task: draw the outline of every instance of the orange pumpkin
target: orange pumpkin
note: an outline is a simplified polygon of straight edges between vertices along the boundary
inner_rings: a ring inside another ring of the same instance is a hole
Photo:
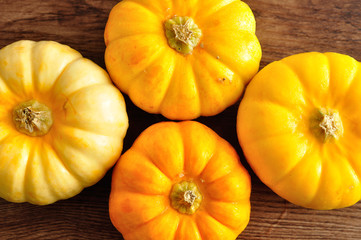
[[[104,35],[106,44],[105,61],[107,69],[112,79],[122,92],[127,93],[135,105],[150,113],[160,113],[170,119],[182,120],[217,114],[236,102],[241,95],[245,86],[258,70],[261,57],[261,48],[255,33],[255,20],[252,12],[248,5],[241,1],[217,0],[151,0],[123,0],[112,9],[106,26]]]
[[[250,178],[247,172],[241,165],[237,154],[230,144],[221,138],[209,128],[197,122],[188,121],[179,123],[169,122],[158,123],[145,130],[138,138],[133,145],[120,159],[113,172],[112,185],[109,205],[110,217],[114,225],[123,235],[126,240],[137,240],[154,239],[161,240],[182,239],[186,240],[215,239],[234,239],[241,233],[248,223],[250,214]]]

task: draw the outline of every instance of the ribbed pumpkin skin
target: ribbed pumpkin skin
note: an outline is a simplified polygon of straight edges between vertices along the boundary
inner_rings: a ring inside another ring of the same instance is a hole
[[[120,159],[113,171],[112,184],[109,206],[110,217],[114,225],[123,235],[125,240],[166,240],[179,239],[188,240],[215,239],[234,240],[244,229],[248,223],[250,215],[250,193],[251,187],[250,178],[247,172],[240,163],[239,158],[232,146],[207,127],[197,122],[188,121],[179,123],[169,122],[163,122],[153,125],[144,131],[137,139],[133,145]],[[203,198],[199,208],[194,214],[182,214],[171,206],[170,193],[173,185],[182,181],[192,181],[197,185]]]
[[[361,103],[361,84],[360,63],[348,56],[335,53],[318,53],[314,52],[295,55],[270,64],[258,73],[251,82],[239,107],[237,126],[238,135],[242,148],[249,163],[261,180],[280,196],[295,204],[308,208],[321,209],[332,209],[350,206],[361,199],[361,186],[360,182],[361,172]],[[343,133],[335,140],[324,142],[314,131],[314,126],[321,130],[320,125],[311,124],[316,109],[320,108],[331,109],[338,113],[342,123]]]
[[[245,86],[258,70],[261,57],[261,48],[255,33],[255,21],[252,11],[244,2],[237,0],[151,0],[123,0],[114,7],[110,13],[104,34],[106,46],[105,61],[107,69],[113,81],[121,90],[128,95],[135,105],[150,113],[159,113],[170,119],[185,120],[193,119],[198,117],[216,115],[237,101],[243,92]],[[192,53],[185,55],[178,52],[169,46],[165,33],[164,22],[175,16],[190,16],[202,31],[200,42],[194,49]]]
[[[123,140],[128,126],[128,120],[122,95],[112,84],[106,72],[90,60],[83,58],[81,54],[67,46],[51,41],[32,42],[23,40],[9,45],[0,50],[0,197],[13,202],[27,202],[43,205],[74,196],[84,188],[96,183],[116,161],[121,153]],[[33,137],[19,132],[15,127],[13,119],[13,108],[19,104],[34,98],[51,109],[54,122],[50,130],[46,135],[39,137]]]

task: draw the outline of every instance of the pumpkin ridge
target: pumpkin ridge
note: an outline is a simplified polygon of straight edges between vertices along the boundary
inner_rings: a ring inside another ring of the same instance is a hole
[[[132,86],[136,86],[135,83],[136,81],[140,81],[143,79],[140,77],[143,73],[144,70],[145,71],[149,68],[151,68],[161,59],[163,59],[163,56],[168,53],[167,49],[163,49],[163,54],[158,54],[160,55],[156,58],[142,71],[140,72],[136,75],[128,86],[129,97],[133,99],[134,98],[130,96]],[[168,83],[165,89],[162,94],[163,96],[161,100],[160,100],[158,104],[154,105],[154,113],[158,113],[161,111],[161,107],[165,98],[166,95],[170,87],[170,85],[172,81],[172,79],[175,73],[174,74],[175,65],[173,65],[172,72],[170,75],[169,79],[164,78],[159,80],[166,81],[168,81]],[[176,62],[176,57],[172,54],[173,62]],[[138,106],[139,103],[134,101],[134,104]]]
[[[289,112],[293,115],[296,113],[298,113],[302,110],[298,108],[296,109],[294,105],[291,107],[286,105],[287,103],[283,101],[274,101],[270,99],[264,99],[266,98],[258,99],[255,97],[251,96],[247,99],[248,101],[252,100],[253,104],[267,104],[276,106],[281,108],[288,112]]]
[[[7,142],[9,138],[14,137],[14,134],[11,134],[11,130],[9,129],[7,132],[6,130],[7,134],[1,138],[0,139],[0,146],[5,142]],[[3,124],[2,125],[6,127],[4,128],[11,128],[14,126],[8,126],[7,124]],[[5,130],[1,129],[2,132]]]
[[[97,135],[105,137],[111,137],[113,136],[107,135],[99,132],[95,132],[98,130],[96,129],[91,130],[80,127],[82,126],[77,126],[73,124],[69,124],[69,122],[62,122],[61,125],[63,125],[63,126],[79,130],[86,132],[87,132]],[[121,125],[121,126],[125,126],[123,125],[125,124]]]
[[[247,141],[244,141],[243,138],[239,138],[239,141],[242,146],[243,146],[244,143],[242,142],[247,142],[247,145],[251,146],[256,143],[259,143],[260,141],[269,140],[270,138],[274,138],[283,137],[294,133],[297,132],[300,127],[300,122],[303,121],[296,118],[292,112],[291,113],[289,109],[287,109],[288,107],[282,105],[272,101],[266,100],[256,100],[258,101],[253,101],[254,103],[257,102],[257,104],[263,104],[267,102],[267,104],[270,104],[285,109],[285,111],[290,112],[294,118],[295,119],[299,121],[296,122],[296,127],[294,128],[292,132],[285,132],[274,134],[270,134],[264,135],[260,138],[256,139],[254,137],[251,141],[248,137]],[[299,134],[299,137],[303,137],[304,133],[302,131],[302,134]],[[240,114],[239,114],[238,118],[240,119],[242,118]],[[246,100],[250,101],[249,98]],[[243,128],[242,131],[244,131]],[[247,130],[248,132],[250,131],[248,130]]]
[[[236,75],[239,77],[239,81],[244,84],[245,82],[242,76],[236,71],[231,67],[229,65],[231,64],[219,60],[220,57],[218,56],[214,56],[217,54],[213,54],[209,52],[210,51],[205,48],[207,47],[204,47],[204,53],[215,61],[223,67],[230,71],[235,75]],[[203,69],[208,72],[209,76],[213,76],[212,75],[209,70],[208,67],[206,67],[204,63],[197,58],[194,59],[196,60],[193,60],[205,68]],[[231,84],[235,85],[233,79],[237,79],[235,78],[231,79],[227,79],[229,84]],[[217,81],[220,81],[224,79],[219,79],[221,76],[218,77]],[[237,97],[236,102],[238,99]],[[222,77],[226,78],[225,77],[225,76]],[[216,81],[216,79],[214,79],[215,81]],[[243,89],[245,88],[244,86]],[[195,54],[197,54],[196,52]]]
[[[221,30],[217,30],[216,33],[211,30],[213,29],[205,27],[203,27],[205,35],[209,35],[212,36],[212,34],[217,36],[218,35],[225,33],[223,32],[228,32],[229,30],[230,29]],[[255,32],[251,30],[247,29],[243,29],[239,28],[240,29],[231,29],[235,32],[240,33],[238,34],[251,35],[255,35]]]
[[[152,218],[145,222],[143,222],[140,224],[136,226],[132,229],[131,233],[136,232],[136,230],[137,230],[142,227],[148,224],[158,218],[160,218],[164,216],[168,211],[172,211],[170,207],[166,207],[160,214]],[[128,235],[126,232],[125,235]]]
[[[169,83],[166,90],[165,91],[162,99],[159,105],[159,113],[161,113],[163,108],[163,104],[164,105],[167,98],[166,96],[169,94],[171,83],[173,82],[172,78],[173,79],[176,73],[175,74],[175,69],[178,63],[177,63],[178,61],[176,57],[174,60],[174,65],[172,75],[171,75]]]
[[[190,133],[192,127],[193,126],[189,127],[189,124],[192,124],[192,126],[195,122],[198,126],[198,122],[186,121],[183,122],[180,122],[179,126],[183,129],[185,130],[181,131],[180,130],[184,145],[183,143],[184,149],[184,157],[185,159],[189,157],[186,151],[186,145],[190,144],[189,143],[187,140],[185,133],[188,128]],[[211,157],[208,160],[207,158],[207,162],[204,166],[202,170],[197,176],[197,177],[201,176],[204,170],[214,155],[214,152]],[[205,131],[210,135],[208,127],[206,127],[206,128],[202,126]],[[215,140],[213,151],[218,148],[216,146],[217,140]],[[183,168],[184,170],[186,169],[185,166],[186,160],[184,160]],[[190,148],[192,147],[187,147]]]
[[[213,154],[212,155],[208,160],[207,164],[205,165],[203,169],[199,174],[199,175],[201,179],[203,175],[205,170],[206,170],[208,166],[213,159],[219,155],[219,151],[217,147],[214,150]],[[220,142],[218,140],[218,138],[216,142]]]
[[[212,59],[216,61],[222,65],[226,68],[228,69],[233,73],[239,75],[239,77],[242,82],[244,81],[240,74],[231,67],[229,65],[231,64],[224,62],[224,59],[219,56],[215,53],[211,53],[213,52],[209,49],[207,49],[207,45],[205,45],[202,48],[206,54],[212,58]],[[196,59],[200,64],[204,66],[204,64],[200,61],[197,59]],[[206,38],[206,32],[204,33],[205,37],[203,38]],[[222,61],[219,60],[222,59]]]
[[[3,78],[1,74],[1,70],[0,73],[0,80],[2,83],[2,84],[0,83],[0,91],[1,89],[1,84],[5,89],[6,91],[7,89],[6,94],[11,94],[13,98],[16,97],[16,93],[11,89],[5,80],[3,80]]]
[[[347,90],[345,91],[344,96],[348,96],[350,91],[353,90],[353,85],[357,83],[357,77],[361,76],[360,75],[360,69],[361,63],[358,63],[357,66],[355,73],[350,84],[349,85]],[[343,102],[345,101],[339,101],[341,102],[337,105],[342,105],[344,104]],[[336,104],[335,109],[337,106]],[[344,97],[343,99],[345,99]]]
[[[292,66],[291,66],[287,63],[281,60],[277,61],[274,62],[277,63],[282,65],[286,67],[287,69],[293,73],[300,84],[300,85],[302,88],[302,94],[303,98],[305,101],[305,105],[314,105],[313,102],[310,101],[310,97],[305,94],[306,92],[307,94],[307,90],[305,86],[301,80],[301,78],[298,73],[294,70]]]
[[[207,186],[203,187],[205,188],[205,192],[204,190],[203,195],[207,195],[208,198],[215,202],[226,203],[238,203],[244,201],[244,200],[247,201],[247,196],[244,198],[242,198],[242,201],[224,200],[223,198],[222,200],[214,198],[212,194],[208,189],[208,185],[210,185],[215,182],[229,177],[231,174],[235,174],[235,171],[231,171],[225,175],[211,182],[207,182]],[[238,173],[240,173],[239,171]]]
[[[313,145],[311,148],[310,146],[306,152],[292,168],[290,168],[288,172],[287,172],[282,176],[274,182],[273,183],[269,183],[269,185],[273,185],[276,189],[277,187],[277,186],[291,175],[294,170],[298,168],[307,157],[312,153],[311,151],[313,147]],[[322,166],[322,163],[321,164]]]
[[[208,47],[208,44],[203,41],[205,40],[201,41],[204,45],[203,50],[208,54],[227,68],[235,74],[237,74],[242,82],[243,83],[245,84],[251,81],[254,76],[255,76],[257,72],[254,72],[252,77],[244,79],[246,78],[243,75],[244,69],[234,65],[239,64],[234,60],[233,56],[229,56],[228,54],[224,54],[224,52],[220,51],[216,53],[217,50],[213,49],[213,50]],[[242,30],[238,33],[243,33],[250,36],[254,37],[254,40],[257,41],[257,44],[260,44],[256,37],[254,33],[252,33],[249,31]],[[211,38],[205,28],[204,33],[203,39],[207,39]],[[256,58],[252,58],[252,62],[258,62]],[[217,32],[215,36],[219,36],[219,32]],[[253,40],[252,42],[251,40],[249,44],[253,44]],[[223,38],[218,38],[217,41],[218,41]]]
[[[305,94],[306,92],[307,94],[308,90],[304,84],[301,77],[299,75],[293,68],[292,66],[287,63],[288,62],[282,61],[285,59],[281,59],[283,60],[276,61],[286,66],[289,70],[293,72],[302,87],[303,91],[301,92],[304,93],[303,96],[303,98],[306,102],[305,106],[306,105],[312,106],[316,105],[310,100],[310,97]],[[328,75],[327,80],[328,78],[328,84],[327,88],[329,88],[330,74],[330,67],[329,60],[325,55],[321,53],[317,53],[317,54],[321,54],[326,60],[327,58],[327,63]],[[314,51],[313,53],[315,53]]]
[[[85,91],[90,89],[94,87],[104,86],[108,86],[108,84],[106,83],[93,83],[95,84],[85,86],[75,90],[76,91],[71,92],[66,95],[62,93],[60,93],[67,97],[66,103],[67,102],[71,100],[69,99],[83,90]],[[65,103],[64,104],[65,106]]]
[[[87,129],[84,125],[78,125],[72,121],[67,119],[68,114],[65,106],[68,104],[70,105],[71,111],[77,113],[77,109],[75,107],[72,102],[72,97],[73,97],[77,94],[81,93],[82,91],[86,92],[93,88],[100,88],[98,87],[102,86],[106,87],[102,90],[111,89],[109,90],[113,89],[112,87],[105,83],[96,83],[96,84],[85,86],[87,87],[80,88],[71,93],[67,96],[65,94],[61,94],[66,99],[62,105],[60,111],[64,111],[64,113],[60,113],[66,116],[64,117],[54,117],[54,124],[55,126],[55,122],[64,126],[84,131],[84,132],[88,132],[97,135],[107,137],[113,137],[110,133],[106,134],[105,132],[100,132],[101,129],[95,128],[91,129],[91,128]],[[123,122],[120,124],[118,123],[116,127],[119,127],[128,125],[129,124]],[[113,122],[111,123],[107,123],[110,124],[116,124]],[[124,135],[126,134],[126,130],[123,134]]]
[[[216,217],[206,208],[205,207],[203,211],[216,221],[220,224],[227,228],[231,229],[232,230],[236,231],[239,229],[236,227],[232,226],[228,224],[226,224],[222,222]],[[229,203],[230,202],[225,202],[227,203],[232,204],[233,202]],[[235,202],[235,203],[239,203],[237,202]],[[222,203],[224,203],[223,201]]]
[[[38,85],[36,80],[35,82],[36,77],[35,76],[35,68],[34,66],[35,62],[31,61],[29,62],[31,62],[30,66],[31,66],[32,84],[34,90],[37,91],[39,90]],[[31,50],[31,57],[29,58],[34,59],[35,54],[34,53],[36,48],[34,47],[37,45],[39,45],[39,42],[37,42],[33,44],[33,47],[32,45],[30,52]]]
[[[205,235],[204,234],[200,229],[201,229],[199,226],[199,221],[196,220],[194,221],[197,231],[201,237],[201,239],[206,239]]]
[[[185,221],[183,217],[182,216],[179,220],[179,223],[178,224],[175,232],[174,237],[173,239],[177,239],[175,237],[179,235],[180,233],[181,227],[184,223],[184,221]]]
[[[5,49],[11,48],[9,49],[16,49],[20,44],[20,46],[26,49],[29,49],[30,47],[29,59],[27,59],[27,62],[31,62],[32,50],[32,49],[35,44],[35,42],[31,40],[20,40],[17,42],[15,42],[0,49],[2,53]],[[20,91],[21,93],[21,95],[28,95],[28,91],[24,88],[23,81],[23,79],[20,84],[21,89],[13,89],[9,83],[12,81],[6,81],[4,77],[1,73],[3,71],[0,71],[0,78],[9,91],[10,92],[15,96],[20,95]],[[32,88],[34,87],[33,84],[33,69],[31,64],[31,70],[30,68],[31,74],[31,88]],[[24,55],[24,53],[20,53],[19,56],[22,55]],[[23,74],[24,69],[22,69],[21,71]],[[31,46],[28,46],[28,44],[31,44]],[[31,92],[33,92],[32,89],[30,91]],[[1,61],[1,57],[0,55],[0,59]]]
[[[121,178],[124,185],[124,188],[129,192],[137,194],[151,195],[154,196],[163,196],[168,197],[168,193],[165,188],[163,191],[163,193],[158,193],[146,192],[148,193],[140,192],[136,191],[135,189],[131,187],[129,189],[128,185],[132,185],[132,182],[128,181],[131,180],[131,179],[123,177],[119,177]],[[145,161],[146,161],[156,169],[157,173],[158,174],[165,178],[168,182],[171,187],[172,183],[172,180],[161,171],[145,154],[139,151],[129,149],[128,151],[131,151],[145,158],[146,159],[141,159]],[[129,168],[126,169],[126,171],[122,169],[126,168],[124,166],[123,164],[119,171],[119,176],[123,176],[129,174]],[[124,155],[123,153],[122,157]],[[132,158],[134,157],[133,155]],[[170,186],[170,188],[169,191],[171,188]]]
[[[26,165],[25,168],[24,174],[23,193],[24,201],[30,202],[30,199],[28,194],[26,194],[27,190],[28,181],[27,180],[28,175],[30,170],[31,164],[33,157],[34,153],[34,149],[30,148],[28,148],[26,149],[27,155],[28,155],[27,160],[25,164]]]
[[[44,149],[46,147],[43,141],[40,141],[38,144],[37,149],[36,149],[38,152],[41,164],[38,166],[41,166],[44,178],[47,186],[48,186],[49,192],[53,195],[53,199],[60,199],[58,198],[62,196],[58,194],[53,187],[52,188],[50,183],[51,177],[51,172],[50,175],[48,170],[47,172],[47,168],[42,167],[45,166],[47,166],[46,161],[46,157]],[[51,161],[54,161],[54,159],[51,159]],[[49,145],[48,147],[50,147]]]
[[[146,152],[144,152],[142,148],[140,148],[133,144],[132,148],[138,152],[138,154],[140,154],[144,156],[145,158],[149,159],[149,160],[155,167],[159,169],[159,171],[171,181],[172,181],[173,178],[165,173],[155,162],[157,162],[149,156]]]
[[[232,239],[236,239],[238,235],[239,234],[235,232],[234,229],[232,229],[219,222],[218,220],[214,218],[210,215],[207,212],[203,211],[197,216],[196,221],[195,221],[199,230],[199,232],[202,237],[202,239],[208,239],[202,231],[201,229],[205,229],[200,227],[200,224],[204,224],[203,222],[201,223],[201,218],[208,218],[207,220],[208,223],[210,219],[212,222],[212,226],[215,223],[219,224],[218,228],[219,227],[223,228],[223,232],[221,230],[220,233],[226,233],[224,231],[229,232],[227,233],[232,233],[233,236]],[[220,230],[218,229],[217,229],[218,231]],[[219,239],[221,239],[220,237]],[[204,214],[201,214],[202,213]]]
[[[119,36],[113,39],[106,44],[107,48],[110,45],[115,41],[123,40],[127,38],[135,37],[140,36],[152,35],[157,36],[159,35],[159,33],[151,32],[144,32],[142,33],[132,34]]]
[[[306,204],[302,204],[306,206],[306,207],[311,206],[313,205],[316,200],[317,202],[317,197],[320,193],[321,189],[322,191],[321,187],[323,180],[323,179],[325,175],[324,176],[324,171],[323,171],[324,169],[323,162],[321,162],[320,175],[319,181],[317,186],[317,190],[315,192],[314,196],[311,198],[312,200]]]
[[[211,15],[215,14],[219,11],[220,11],[224,8],[235,2],[239,2],[239,0],[226,0],[229,1],[225,4],[222,4],[227,1],[222,1],[212,8],[207,9],[208,12],[209,10],[209,13],[203,16],[202,17],[203,21],[197,18],[198,12],[198,11],[194,13],[196,19],[199,21],[199,25],[204,25],[204,21],[207,21],[210,17]],[[201,9],[201,11],[204,11],[204,9]]]
[[[233,173],[233,171],[231,171],[229,172],[224,175],[212,180],[213,181],[206,182],[207,185],[211,184],[215,182],[224,178],[227,178],[229,175]],[[212,194],[209,194],[210,198],[212,198],[211,195]],[[217,201],[219,200],[213,199],[211,200]]]
[[[353,174],[355,174],[359,183],[359,185],[361,185],[361,181],[360,174],[358,171],[355,170],[357,169],[352,161],[348,160],[350,159],[350,153],[344,150],[345,149],[340,147],[342,146],[338,145],[337,145],[336,149],[339,151],[341,156],[348,156],[346,157],[345,158],[345,163],[349,164],[349,167],[353,170]],[[339,204],[338,205],[340,206],[344,200],[345,199],[345,195],[344,194]]]
[[[140,70],[136,73],[132,75],[134,75],[131,79],[127,79],[126,81],[126,86],[124,86],[125,84],[121,85],[119,80],[114,77],[111,70],[109,70],[109,67],[107,67],[110,77],[114,83],[120,90],[126,94],[129,94],[129,90],[131,83],[134,79],[139,77],[145,69],[146,69],[160,58],[162,52],[163,53],[164,52],[167,46],[163,45],[164,44],[159,44],[159,49],[157,49],[157,52],[153,53],[151,57],[143,69]],[[105,52],[105,57],[106,59],[109,53],[112,57],[112,55],[109,50],[111,45],[115,44],[119,41],[130,40],[128,39],[137,36],[146,35],[148,34],[136,34],[138,35],[133,35],[122,38],[122,37],[116,40],[112,41],[108,44],[106,49]],[[106,66],[107,65],[107,61],[105,61]]]
[[[24,141],[18,141],[17,139],[17,144],[22,146],[22,148],[19,148],[19,152],[24,155],[26,154],[25,159],[26,157],[26,165],[24,169],[24,171],[22,175],[24,180],[26,172],[27,166],[27,165],[29,158],[29,150],[25,143],[25,140],[26,139],[19,134],[15,135],[16,134],[8,134],[6,137],[0,140],[0,146],[4,146],[4,141],[12,143],[9,139],[13,138],[17,138]],[[26,194],[24,194],[26,188],[24,187],[26,186],[25,181],[21,181],[19,182],[24,182],[22,185],[22,189],[20,198],[16,199],[14,198],[12,193],[8,194],[8,192],[4,191],[3,193],[3,189],[0,189],[0,197],[8,201],[13,201],[18,200],[15,202],[23,202],[26,198]],[[5,161],[6,160],[0,159],[0,163]],[[0,151],[2,150],[0,147]]]
[[[164,115],[163,108],[164,110],[164,105],[166,102],[166,100],[169,100],[171,92],[170,91],[172,84],[176,84],[177,83],[174,79],[175,76],[177,76],[176,73],[180,71],[177,71],[177,68],[181,68],[179,66],[180,64],[178,58],[175,58],[175,65],[173,69],[173,74],[170,81],[167,89],[162,100],[160,105],[159,106],[159,112],[163,115]],[[191,73],[192,73],[193,82],[195,86],[196,90],[197,100],[198,98],[199,107],[201,107],[200,103],[199,92],[193,69],[193,66],[188,62],[186,62],[187,69],[188,68],[189,68]],[[200,116],[200,110],[199,108],[197,112],[195,115],[194,114],[192,118],[196,118],[194,117],[196,114],[196,117]]]
[[[349,91],[352,85],[355,81],[355,79],[359,73],[359,64],[354,58],[350,57],[349,57],[356,66],[356,68],[352,73],[352,75],[347,78],[351,80],[350,82],[343,94],[341,98],[339,97],[336,102],[334,98],[332,100],[332,104],[334,109],[338,109],[338,107],[340,104],[340,102],[342,102]],[[335,82],[335,77],[333,77],[333,72],[331,68],[332,67],[331,64],[329,64],[329,74],[330,78],[329,83],[330,89],[332,89],[331,87],[333,82]],[[324,53],[324,54],[328,60],[328,62],[331,63],[332,59],[332,57],[330,56],[339,55],[338,53],[330,52],[328,52]]]
[[[343,146],[342,147],[342,153],[346,154],[347,158],[346,158],[348,163],[349,163],[351,167],[354,171],[357,177],[360,182],[361,185],[361,169],[360,172],[356,171],[357,167],[355,167],[354,161],[351,160],[352,158],[350,153],[352,153],[352,149],[351,149],[346,145],[348,144],[343,143],[339,145]],[[346,152],[345,148],[349,148],[348,149]],[[339,146],[338,146],[339,148],[341,147]]]
[[[59,151],[57,146],[58,145],[54,143],[57,142],[53,140],[52,145],[54,147],[52,147],[58,157],[60,156],[62,157],[58,159],[61,159],[66,168],[70,170],[69,172],[77,179],[79,179],[80,184],[85,187],[91,186],[92,185],[97,181],[93,179],[89,179],[89,178],[85,176],[85,177],[81,176],[78,172],[74,171],[76,170],[71,168],[65,163],[67,162],[71,162],[68,157],[63,156],[59,154],[60,149]],[[98,166],[98,169],[108,169],[108,167],[104,164],[106,163],[102,163],[95,158],[92,154],[93,153],[89,153],[86,151],[78,148],[73,144],[69,144],[67,143],[62,145],[67,145],[68,148],[77,153],[77,155],[87,156],[88,161],[90,161],[94,163]],[[64,135],[64,132],[60,133],[59,134],[63,135],[63,139],[64,138],[66,139],[70,137],[65,134],[65,136]],[[96,135],[98,135],[87,131],[76,128],[78,130]],[[63,125],[65,126],[62,128],[67,128],[68,126]],[[78,168],[77,168],[77,170],[83,170]]]
[[[163,197],[167,198],[167,194],[163,194],[147,193],[137,192],[137,191],[132,189],[126,188],[126,190],[125,191],[129,193],[137,194],[142,195],[147,195],[157,197]],[[122,175],[121,173],[120,175]]]
[[[68,133],[68,129],[75,129],[76,131],[88,133],[90,135],[99,136],[101,137],[110,138],[110,136],[100,134],[92,132],[93,131],[86,130],[80,129],[82,128],[67,126],[68,125],[63,125],[63,129],[67,129],[64,131],[64,130],[60,133],[58,133],[62,135],[62,139],[63,138],[70,140],[67,138],[71,138],[70,134]],[[70,147],[78,152],[82,153],[83,155],[88,156],[88,159],[94,159],[95,161],[99,166],[100,167],[104,167],[105,169],[106,165],[104,163],[100,163],[100,162],[95,160],[98,158],[94,158],[94,156],[90,153],[80,148],[75,148],[76,144],[73,142],[70,144],[66,144]],[[77,138],[84,138],[84,136],[79,135],[77,136],[81,136]],[[74,139],[71,140],[74,141]],[[69,141],[67,142],[72,142],[70,141]]]
[[[267,137],[265,136],[259,139],[251,141],[249,140],[247,140],[247,146],[251,146],[255,144],[258,144],[263,141],[272,139],[273,138],[275,139],[285,137],[288,135],[291,135],[288,133],[282,133],[284,134],[280,134],[268,135]],[[302,135],[299,135],[299,138],[303,137],[303,133]],[[243,142],[242,139],[241,142]],[[243,146],[242,143],[241,145]]]
[[[228,229],[236,231],[238,229],[230,225],[226,224],[225,224],[215,217],[213,216],[215,215],[211,214],[208,210],[205,210],[205,213],[209,215],[208,216],[212,218],[221,225]]]
[[[124,231],[124,229],[123,228],[122,234],[125,239],[128,239],[128,237],[124,237],[136,231],[135,230],[147,224],[153,220],[159,217],[164,215],[168,210],[169,212],[169,206],[165,206],[163,210],[161,212],[144,222],[142,221],[140,224],[131,226],[131,229],[126,229],[129,231]],[[126,190],[127,191],[122,191],[122,193],[128,193],[140,195],[145,195],[141,193],[137,193]],[[115,213],[110,213],[110,217],[112,222],[115,221],[116,217],[114,214]],[[155,195],[150,195],[148,196],[155,197],[159,197]],[[164,196],[160,196],[163,197],[164,199]],[[147,196],[149,195],[147,194],[146,194]]]
[[[339,153],[342,156],[348,156],[346,157],[345,157],[345,161],[352,169],[357,178],[361,185],[361,173],[357,171],[356,170],[355,164],[351,161],[349,160],[350,158],[350,151],[345,151],[344,145],[342,144],[337,144],[335,147],[335,148]]]
[[[76,179],[78,180],[79,184],[83,187],[85,187],[83,179],[73,170],[67,165],[63,159],[58,153],[57,149],[55,148],[53,142],[49,147],[50,150],[53,151],[54,155],[58,158],[59,161],[69,173],[70,174]]]
[[[79,57],[71,61],[66,65],[65,65],[63,69],[58,76],[54,82],[52,86],[48,91],[51,92],[55,91],[54,90],[54,88],[57,84],[59,80],[65,71],[65,70],[69,68],[70,65],[77,61],[82,59],[84,57],[80,56]],[[56,96],[51,96],[54,97]]]
[[[203,105],[199,92],[200,87],[199,89],[199,83],[197,79],[196,74],[194,70],[194,68],[192,64],[190,64],[190,68],[192,73],[194,85],[196,90],[197,99],[198,99],[199,110],[199,114],[196,115],[200,115],[200,112],[201,114],[203,107],[204,109]]]
[[[310,206],[314,204],[314,203],[317,199],[317,197],[322,189],[321,188],[321,187],[323,180],[324,176],[325,178],[324,167],[324,160],[322,159],[320,166],[321,166],[318,185],[317,190],[316,190],[314,195],[312,199],[313,200],[308,203],[307,202],[308,206]],[[306,206],[307,208],[307,205]]]
[[[155,13],[154,10],[155,9],[151,9],[148,7],[143,5],[139,2],[132,0],[126,0],[129,2],[134,3],[134,4],[139,6],[151,13],[152,13],[153,16],[160,20],[163,18],[159,17],[159,14]]]

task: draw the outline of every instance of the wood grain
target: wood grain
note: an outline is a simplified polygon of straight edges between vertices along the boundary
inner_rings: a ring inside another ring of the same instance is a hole
[[[263,58],[261,67],[292,54],[308,51],[335,52],[347,54],[361,61],[361,0],[244,0],[253,9],[257,22],[257,34],[263,48]],[[238,103],[217,116],[197,119],[213,129],[221,136],[230,142],[240,154],[242,162],[252,175],[252,210],[250,224],[237,239],[361,239],[361,202],[349,208],[329,211],[310,210],[296,206],[280,198],[259,181],[249,167],[238,144],[235,127]],[[45,1],[35,0],[0,0],[0,48],[19,39],[46,40],[54,40],[73,47],[104,68],[104,53],[103,32],[109,11],[119,1],[111,0],[49,0]],[[100,182],[72,198],[47,206],[36,206],[29,204],[13,204],[0,199],[0,239],[123,239],[112,225],[108,216],[108,198],[110,190],[111,171]],[[139,133],[152,124],[166,119],[161,116],[148,114],[137,108],[126,98],[127,107],[130,120],[130,125],[124,146],[125,150],[129,148]]]

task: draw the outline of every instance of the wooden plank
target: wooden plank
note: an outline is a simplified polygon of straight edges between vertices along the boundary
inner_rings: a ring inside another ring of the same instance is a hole
[[[361,0],[245,0],[254,11],[257,22],[257,33],[263,48],[262,68],[271,62],[292,54],[308,51],[335,52],[348,54],[361,61]],[[46,40],[54,40],[70,46],[78,50],[86,57],[104,67],[104,51],[103,32],[109,11],[119,1],[113,0],[49,0],[45,1],[35,0],[0,0],[0,48],[19,39]],[[111,171],[100,182],[72,198],[47,206],[36,206],[29,204],[13,204],[0,199],[0,239],[123,239],[112,225],[108,216],[108,198],[110,190]],[[248,227],[237,239],[361,239],[361,202],[349,208],[328,211],[318,211],[298,207],[280,198],[258,180],[252,172],[243,156],[241,161],[252,174],[252,207],[251,220]],[[242,151],[238,144],[235,125],[238,103],[217,116],[198,119],[231,143],[242,157]],[[166,119],[161,116],[148,114],[137,108],[126,98],[128,112],[130,120],[130,125],[123,149],[127,150],[141,131],[152,124]]]

